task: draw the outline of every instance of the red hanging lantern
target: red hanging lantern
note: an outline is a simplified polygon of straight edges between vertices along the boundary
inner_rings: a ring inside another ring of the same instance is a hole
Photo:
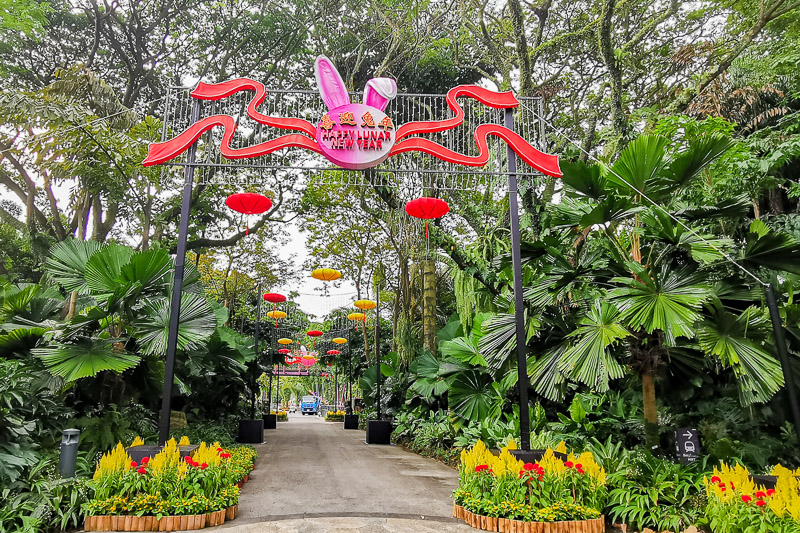
[[[246,215],[260,214],[269,210],[273,205],[271,200],[265,196],[255,193],[238,193],[230,195],[226,198],[225,202],[228,207],[233,210]],[[246,229],[246,234],[249,234],[249,224]]]
[[[413,217],[426,220],[426,240],[429,236],[428,225],[428,220],[440,218],[449,212],[449,207],[448,203],[441,199],[429,197],[421,197],[408,202],[405,206],[405,210],[407,214]]]
[[[319,337],[323,335],[323,332],[318,330],[309,330],[307,333],[308,336],[313,338],[314,337]]]

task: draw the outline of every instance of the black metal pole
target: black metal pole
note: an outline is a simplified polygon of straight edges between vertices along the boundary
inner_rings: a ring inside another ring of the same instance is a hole
[[[353,400],[352,395],[352,353],[350,345],[351,339],[351,330],[348,326],[347,333],[347,342],[348,364],[348,393],[347,414],[352,415]]]
[[[509,145],[507,149],[509,204],[511,226],[514,297],[517,355],[517,361],[520,415],[520,432],[521,450],[530,450],[530,427],[528,397],[527,355],[527,343],[525,331],[524,303],[523,298],[521,255],[521,241],[519,223],[518,200],[518,185],[516,173],[516,154]],[[505,126],[510,130],[514,131],[513,109],[505,109]]]
[[[784,334],[782,321],[779,311],[775,294],[771,284],[765,287],[766,300],[773,328],[773,336],[780,359],[794,424],[794,428],[798,439],[798,444],[800,444],[800,408],[798,401],[794,378],[791,367]]]
[[[376,416],[376,420],[381,420],[381,408],[380,404],[381,398],[381,388],[382,374],[381,361],[382,363],[381,352],[379,342],[380,298],[380,284],[381,280],[377,278],[375,285],[376,300],[375,317],[375,329],[374,340],[377,368],[376,395],[376,405],[377,411]],[[382,275],[380,267],[380,263],[378,276]]]
[[[276,411],[277,413],[280,409],[280,385],[281,365],[279,364],[278,363],[278,367],[276,383]]]
[[[184,187],[181,207],[174,275],[171,299],[170,315],[164,375],[164,379],[159,427],[159,442],[164,445],[169,437],[171,410],[171,400],[174,377],[174,366],[177,346],[181,299],[184,274],[185,260],[194,173],[194,166],[197,143],[195,142],[189,148],[187,156],[187,164],[184,169]],[[191,123],[195,123],[199,120],[201,101],[193,99]]]
[[[256,373],[258,368],[260,356],[259,348],[258,344],[259,340],[259,327],[261,315],[262,287],[261,283],[259,281],[257,295],[257,314],[254,333],[254,350],[255,358],[253,362],[251,381],[251,420],[255,420],[255,412],[256,390],[257,378]]]

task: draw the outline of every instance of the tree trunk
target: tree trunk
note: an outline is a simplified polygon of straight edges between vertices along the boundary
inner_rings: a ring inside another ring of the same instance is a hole
[[[660,444],[656,395],[655,396],[654,374],[651,372],[645,372],[641,374],[643,398],[644,421],[646,444],[649,449],[657,448]]]
[[[432,353],[435,354],[437,349],[436,328],[436,278],[435,261],[427,259],[421,262],[423,287],[422,303],[423,325],[423,346]]]

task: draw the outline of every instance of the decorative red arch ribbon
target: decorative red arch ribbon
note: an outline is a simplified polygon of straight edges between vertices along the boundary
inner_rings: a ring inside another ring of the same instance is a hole
[[[287,134],[246,148],[232,148],[230,144],[236,131],[236,123],[232,116],[215,115],[199,120],[177,136],[165,142],[153,143],[148,147],[148,154],[143,162],[144,166],[157,165],[173,159],[185,151],[205,132],[216,126],[222,126],[224,130],[220,151],[223,156],[229,159],[251,158],[265,155],[284,148],[299,147],[322,153],[316,141],[316,128],[304,119],[272,117],[261,113],[256,109],[265,101],[266,90],[263,84],[247,78],[242,78],[215,84],[200,83],[190,96],[204,100],[220,100],[240,91],[251,90],[255,92],[247,108],[247,115],[258,123],[282,129],[295,130],[302,133]],[[389,156],[412,151],[420,151],[445,161],[460,165],[482,167],[489,161],[488,136],[495,136],[502,139],[530,166],[550,176],[561,177],[557,156],[544,153],[535,148],[517,133],[503,126],[495,124],[482,124],[477,127],[474,136],[480,155],[472,156],[456,152],[428,139],[415,136],[420,134],[451,130],[462,124],[465,113],[455,99],[461,96],[469,96],[490,107],[507,109],[518,107],[519,102],[512,92],[499,93],[473,85],[461,85],[450,90],[446,98],[450,109],[455,113],[454,117],[439,121],[422,121],[412,122],[399,126],[396,135],[396,143],[389,152]]]

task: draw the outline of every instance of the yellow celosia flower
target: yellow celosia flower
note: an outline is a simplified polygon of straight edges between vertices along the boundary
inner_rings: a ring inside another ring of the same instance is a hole
[[[216,451],[216,447],[212,448],[207,446],[203,441],[195,452],[193,456],[194,461],[201,464],[205,463],[210,466],[218,466],[220,462],[220,458],[218,452]]]
[[[190,442],[188,436],[184,435],[184,437],[183,435],[178,443],[179,446],[189,446],[190,444]]]
[[[97,465],[93,478],[95,481],[106,476],[124,472],[130,469],[131,458],[127,453],[120,441],[113,450],[103,455]]]
[[[144,445],[145,443],[141,437],[137,435],[130,445],[130,447]]]
[[[179,463],[181,463],[180,457],[180,453],[174,438],[171,438],[161,451],[153,457],[148,466],[148,468],[153,475],[160,475],[172,469],[176,468]]]
[[[567,454],[566,444],[565,441],[561,440],[554,450],[556,452]]]

